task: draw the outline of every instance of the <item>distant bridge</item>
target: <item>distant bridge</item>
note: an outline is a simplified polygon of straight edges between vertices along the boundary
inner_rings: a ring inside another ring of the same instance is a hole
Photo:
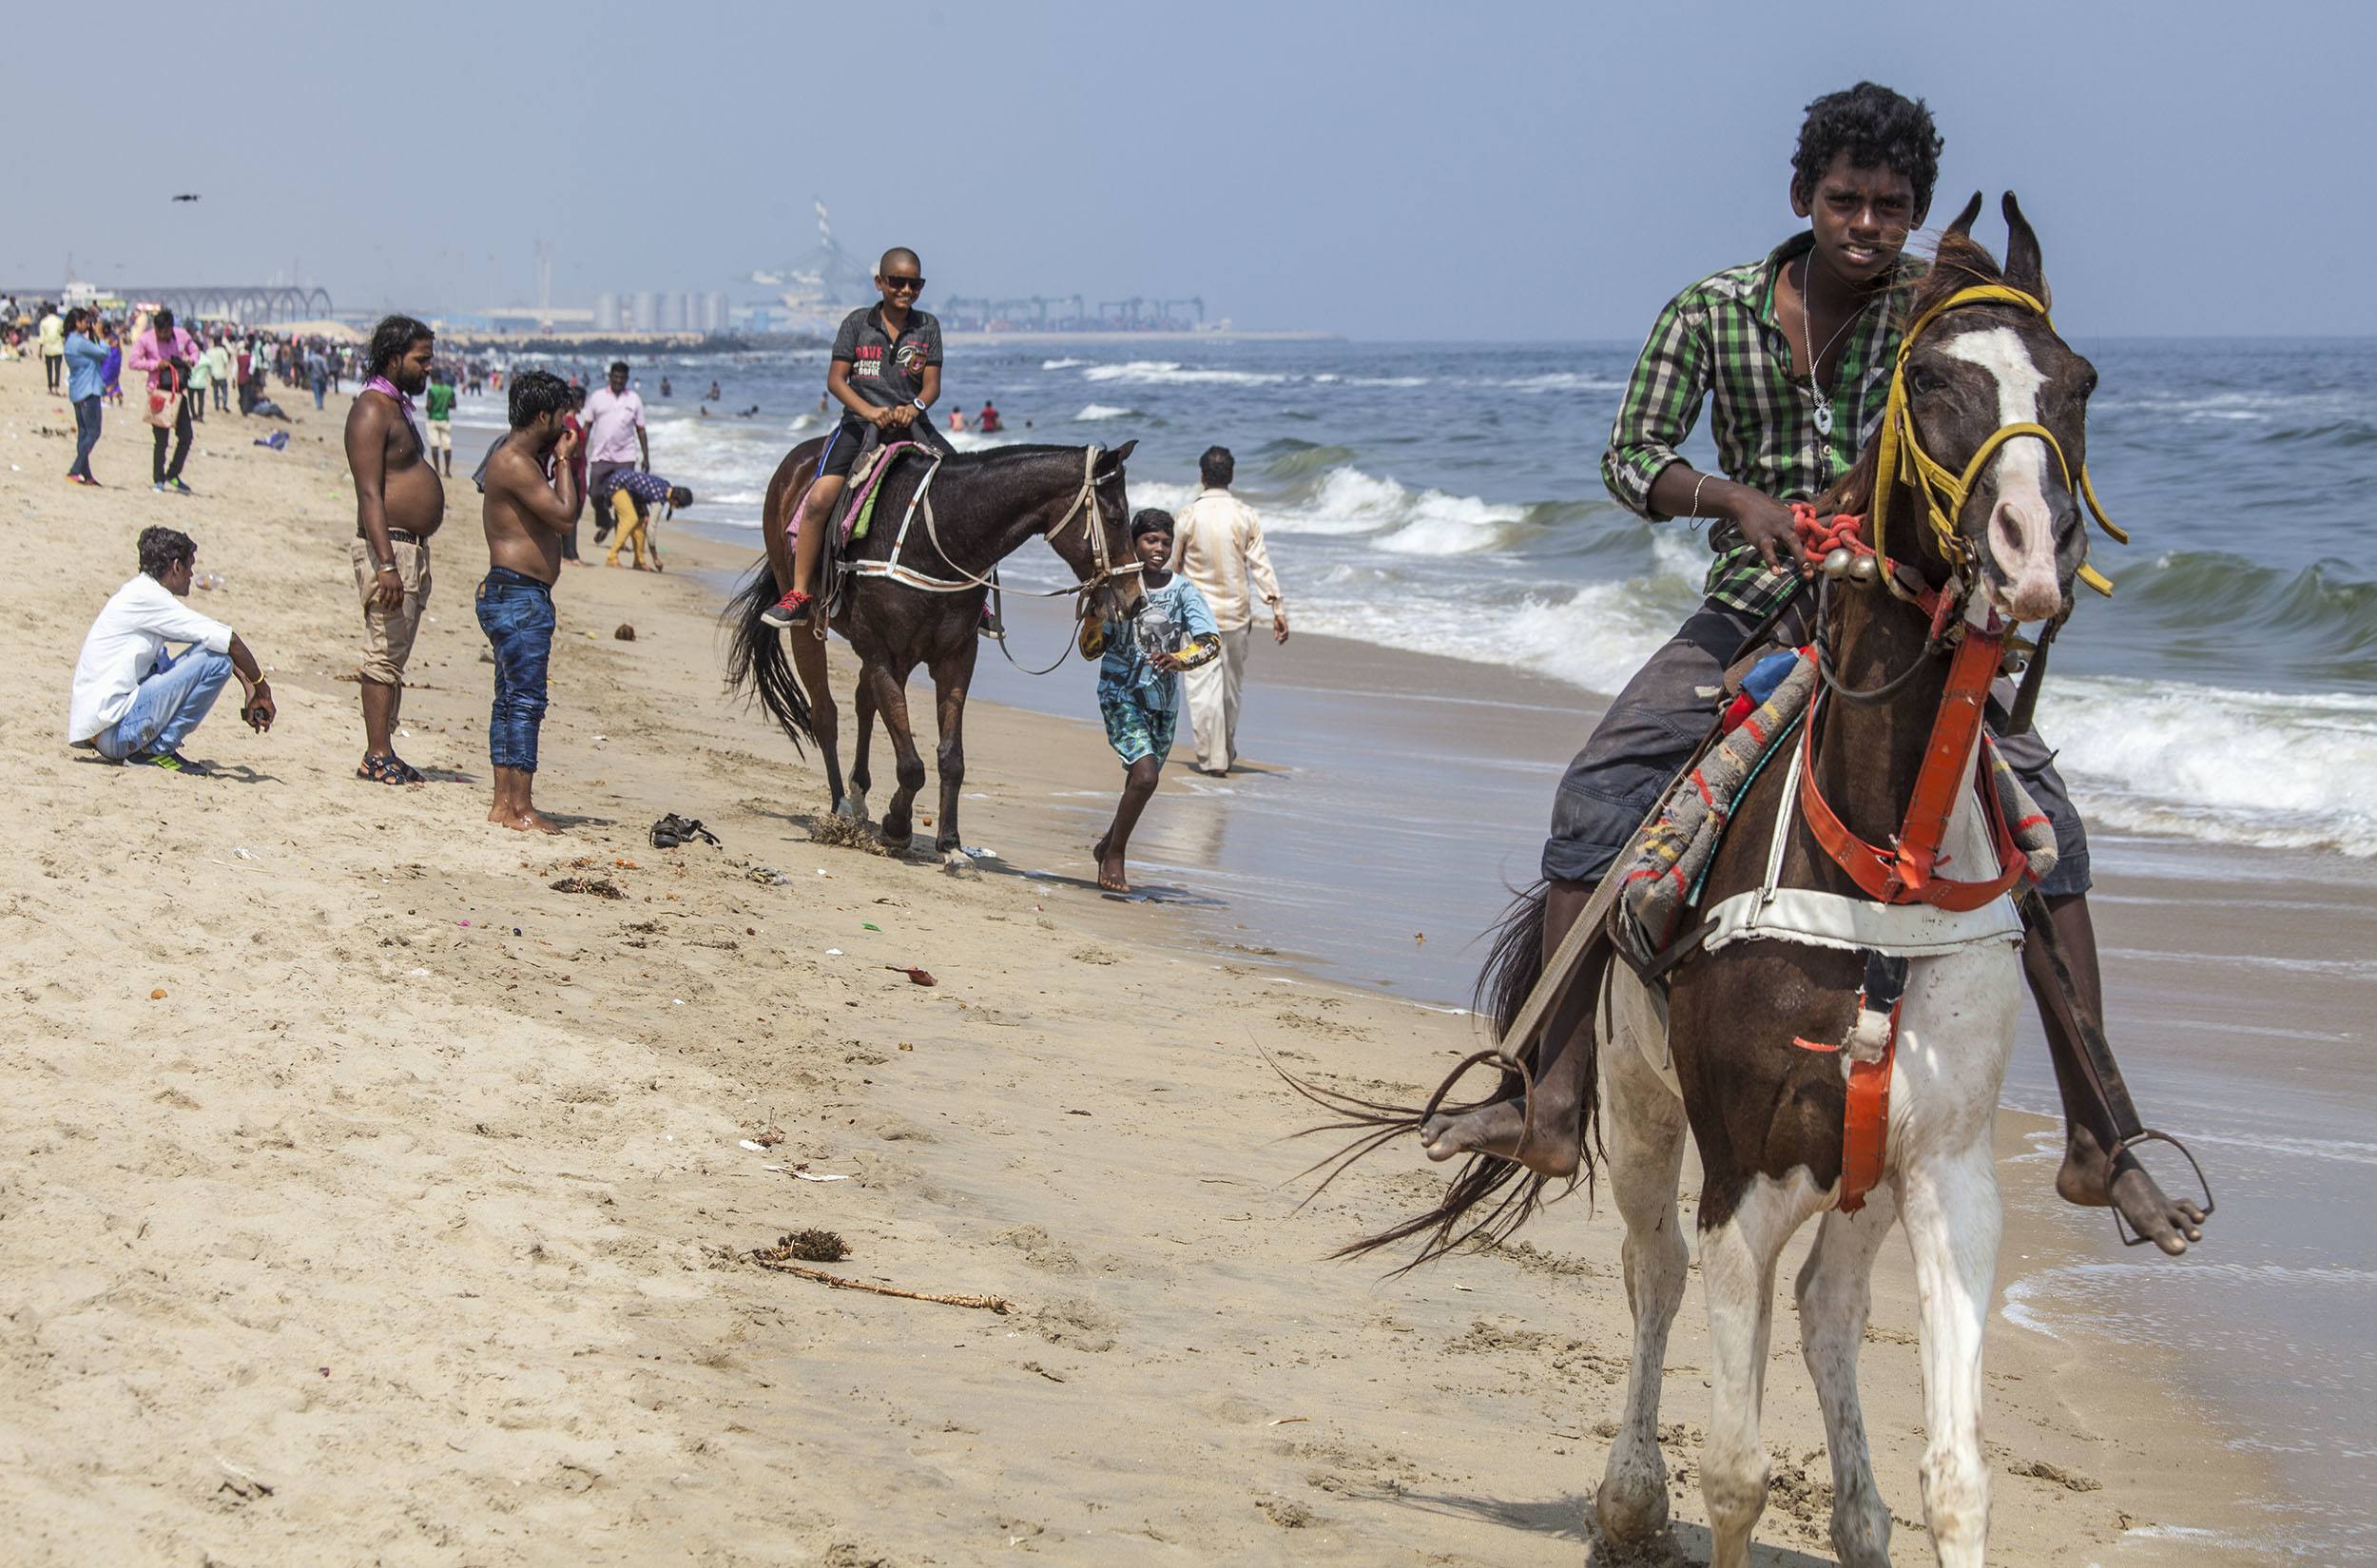
[[[330,295],[323,288],[258,284],[235,285],[163,285],[147,286],[104,283],[90,285],[104,297],[120,298],[128,301],[153,301],[174,311],[177,319],[193,319],[227,317],[248,324],[327,319],[334,313]],[[64,291],[54,286],[12,290],[19,301],[63,299]]]

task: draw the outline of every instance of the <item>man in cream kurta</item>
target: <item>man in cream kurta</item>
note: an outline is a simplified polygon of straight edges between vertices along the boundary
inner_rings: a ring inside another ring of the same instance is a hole
[[[1226,775],[1237,758],[1235,740],[1245,666],[1257,602],[1267,609],[1275,643],[1288,640],[1287,617],[1255,512],[1230,494],[1235,463],[1228,450],[1216,445],[1200,456],[1201,493],[1177,514],[1177,541],[1170,568],[1193,582],[1209,608],[1219,631],[1221,656],[1186,672],[1184,679],[1199,771]]]

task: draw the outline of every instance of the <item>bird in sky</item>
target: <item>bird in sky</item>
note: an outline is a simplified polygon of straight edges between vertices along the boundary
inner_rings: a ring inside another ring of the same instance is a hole
[[[181,193],[171,197],[172,203],[195,203],[201,200],[201,195],[193,193]]]

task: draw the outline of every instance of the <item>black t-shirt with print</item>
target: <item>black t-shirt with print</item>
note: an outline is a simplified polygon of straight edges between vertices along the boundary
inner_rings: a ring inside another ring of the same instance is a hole
[[[853,311],[841,325],[830,358],[849,363],[848,382],[862,400],[879,407],[894,407],[920,397],[925,367],[942,364],[942,342],[937,319],[927,312],[911,309],[905,327],[895,342],[883,322],[879,305]]]

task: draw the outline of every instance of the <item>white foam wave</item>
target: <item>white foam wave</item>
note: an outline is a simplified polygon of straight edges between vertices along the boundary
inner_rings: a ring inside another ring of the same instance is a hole
[[[1128,407],[1091,402],[1073,416],[1073,422],[1093,422],[1138,416],[1138,411]]]
[[[1413,388],[1429,385],[1431,379],[1426,377],[1408,376],[1377,377],[1354,377],[1346,378],[1346,385],[1378,388]]]
[[[1523,391],[1624,391],[1627,383],[1575,373],[1551,373],[1501,380],[1498,384],[1509,389]]]
[[[2106,826],[2280,848],[2330,847],[2355,857],[2377,857],[2377,698],[2339,694],[2280,694],[2110,677],[2084,677],[2050,686],[2040,708],[2040,731],[2060,749],[2058,763],[2091,819]]]
[[[1265,510],[1266,525],[1282,533],[1378,534],[1377,548],[1400,554],[1458,554],[1493,548],[1507,541],[1509,530],[1522,522],[1521,509],[1434,490],[1413,491],[1391,478],[1373,475],[1347,465],[1328,470],[1319,489],[1308,498],[1287,506]]]
[[[1177,361],[1136,360],[1119,364],[1096,365],[1083,371],[1084,380],[1154,385],[1182,384],[1264,385],[1282,383],[1291,378],[1287,375],[1188,367]]]
[[[1084,366],[1091,362],[1084,359],[1069,358],[1044,359],[1041,366],[1042,371],[1055,371]]]

